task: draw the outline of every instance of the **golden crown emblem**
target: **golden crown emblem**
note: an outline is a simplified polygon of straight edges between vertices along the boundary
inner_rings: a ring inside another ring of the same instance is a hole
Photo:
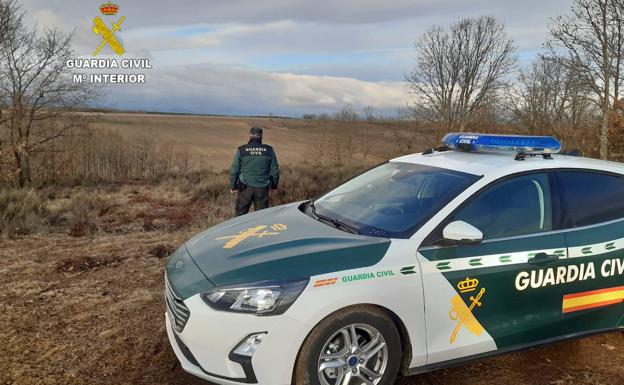
[[[462,293],[470,292],[475,290],[479,284],[479,280],[475,278],[472,279],[467,277],[465,280],[461,281],[457,284],[457,287],[460,291]]]
[[[102,14],[107,15],[113,15],[117,14],[119,10],[119,5],[115,4],[109,2],[104,4],[100,5],[100,10]]]

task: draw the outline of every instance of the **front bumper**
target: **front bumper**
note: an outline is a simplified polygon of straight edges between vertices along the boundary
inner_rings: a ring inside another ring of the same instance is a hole
[[[166,325],[168,337],[171,345],[183,369],[187,372],[195,376],[214,383],[226,385],[239,385],[243,383],[249,383],[244,379],[230,379],[213,373],[209,373],[203,370],[193,356],[189,356],[188,352],[191,351],[184,345],[182,345],[181,341],[174,332],[167,314],[166,315]]]
[[[288,385],[292,383],[292,373],[299,348],[309,331],[307,326],[284,315],[259,317],[254,315],[232,313],[214,310],[205,304],[198,294],[184,301],[190,312],[190,317],[181,333],[174,331],[168,314],[166,314],[166,327],[170,343],[184,370],[196,376],[217,384],[231,385],[235,384]],[[266,336],[251,359],[244,362],[231,355],[232,350],[249,334],[267,332]]]

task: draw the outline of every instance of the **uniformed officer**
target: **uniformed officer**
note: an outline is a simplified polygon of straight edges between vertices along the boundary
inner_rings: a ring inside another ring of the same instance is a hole
[[[248,211],[253,201],[255,211],[269,207],[269,189],[276,189],[279,181],[279,167],[276,155],[272,147],[262,143],[263,130],[257,126],[250,129],[250,139],[247,144],[239,147],[235,155],[231,168],[229,184],[230,192],[233,193],[238,192],[235,208],[236,216],[245,215]]]

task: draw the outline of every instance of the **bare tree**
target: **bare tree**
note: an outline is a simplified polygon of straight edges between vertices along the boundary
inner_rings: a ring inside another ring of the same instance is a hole
[[[415,118],[412,109],[408,106],[397,108],[397,119],[389,127],[392,132],[393,141],[396,146],[396,154],[408,154],[423,150],[426,146],[433,147],[437,146],[442,137],[442,129],[437,125],[425,125],[423,121]]]
[[[516,50],[512,40],[506,35],[503,26],[491,17],[463,18],[446,29],[435,25],[417,41],[416,48],[418,56],[416,69],[406,77],[413,91],[415,109],[419,115],[426,117],[444,125],[446,129],[457,129],[463,131],[475,112],[482,108],[501,89],[508,85],[507,76],[517,63]]]
[[[0,7],[4,19],[0,24],[5,26],[4,37],[0,42],[0,106],[6,106],[0,109],[0,135],[6,136],[14,156],[18,185],[23,186],[32,180],[31,155],[52,141],[64,135],[73,129],[84,125],[84,121],[71,110],[90,100],[93,95],[92,90],[83,84],[73,83],[69,77],[66,61],[73,56],[71,45],[71,35],[65,35],[56,29],[32,30],[27,29],[22,21],[23,15],[14,1],[0,0]]]
[[[609,152],[610,159],[620,162],[624,161],[624,135],[621,134],[624,132],[624,101],[620,100],[616,100],[611,111],[609,129],[610,129]]]
[[[0,41],[2,41],[6,38],[9,31],[15,30],[20,23],[22,19],[22,15],[20,12],[20,8],[17,4],[15,0],[5,0],[0,3]]]
[[[529,67],[521,71],[518,79],[517,92],[511,99],[516,118],[533,133],[538,134],[548,133],[561,135],[565,129],[579,129],[593,119],[594,115],[593,103],[590,99],[591,91],[577,74],[560,63],[547,57],[538,57]]]
[[[367,124],[363,124],[358,131],[357,137],[360,148],[364,162],[366,160],[372,148],[372,144],[373,138],[371,127]]]
[[[335,120],[346,121],[354,121],[359,120],[359,116],[358,115],[355,111],[353,105],[350,103],[348,103],[342,107],[341,110],[335,113]]]
[[[372,121],[376,120],[375,112],[375,108],[371,105],[365,105],[367,106],[363,107],[362,112],[364,119],[368,121]]]
[[[556,60],[581,79],[587,87],[591,89],[601,110],[600,145],[600,157],[605,160],[608,155],[608,139],[609,113],[614,101],[619,97],[620,89],[623,80],[621,75],[622,59],[624,48],[624,0],[574,0],[570,14],[555,18],[550,28],[552,40],[547,43],[551,58]]]

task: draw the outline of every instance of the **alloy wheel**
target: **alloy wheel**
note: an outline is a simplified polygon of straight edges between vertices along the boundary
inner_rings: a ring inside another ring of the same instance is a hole
[[[318,361],[318,374],[321,385],[375,385],[379,383],[385,372],[388,362],[388,350],[385,339],[377,329],[371,326],[363,324],[350,324],[335,333],[325,342]]]

